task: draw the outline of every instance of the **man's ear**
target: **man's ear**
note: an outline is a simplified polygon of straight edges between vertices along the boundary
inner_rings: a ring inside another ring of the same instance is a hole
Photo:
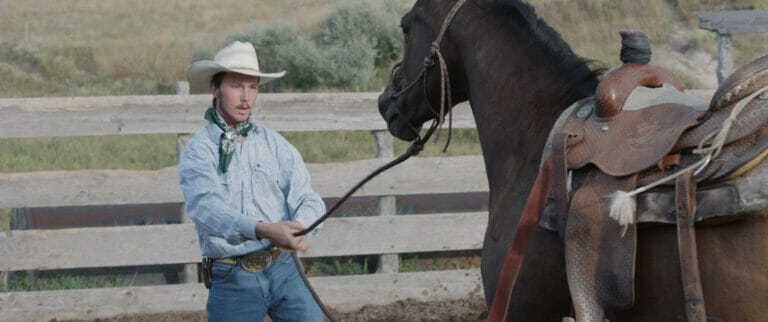
[[[220,91],[215,85],[212,81],[210,84],[210,88],[211,92],[216,99],[218,100],[220,95]]]

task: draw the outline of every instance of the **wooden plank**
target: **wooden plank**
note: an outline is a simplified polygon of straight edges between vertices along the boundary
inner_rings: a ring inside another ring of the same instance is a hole
[[[97,205],[120,204],[164,203],[184,201],[179,185],[178,167],[170,167],[161,170],[153,171],[105,170],[45,171],[25,173],[0,173],[0,207],[5,208]]]
[[[768,32],[768,10],[726,10],[724,11],[699,11],[698,15],[699,19],[699,28],[717,32],[721,34],[756,33],[764,32]]]
[[[86,228],[52,230],[24,230],[0,232],[0,271],[33,270],[141,265],[192,263],[200,260],[200,252],[196,233],[193,224],[162,225]],[[478,249],[482,247],[482,241],[487,222],[487,212],[421,215],[331,218],[325,224],[322,232],[311,239],[311,248],[302,257],[320,257],[412,252],[423,252]]]
[[[0,99],[0,138],[40,137],[45,136],[75,136],[174,133],[193,133],[205,125],[203,113],[210,104],[211,95],[157,95],[153,96],[120,96]],[[254,108],[254,116],[268,127],[278,131],[326,131],[349,130],[386,130],[386,124],[378,112],[377,93],[271,93],[260,95]],[[454,117],[454,128],[474,128],[474,121],[467,103],[462,103],[456,110]],[[35,120],[35,126],[28,126],[29,120]]]
[[[488,220],[488,212],[473,212],[469,213],[455,213],[377,217],[358,217],[336,218],[333,222],[329,222],[318,235],[311,240],[312,248],[302,256],[311,257],[340,256],[391,253],[424,252],[478,249],[482,248],[482,242]]]
[[[147,314],[177,311],[182,312],[204,311],[208,293],[201,284],[179,284],[172,285],[137,287],[34,292],[0,293],[0,321],[13,321],[87,319],[101,319],[130,314]],[[461,270],[327,277],[311,277],[310,281],[326,305],[341,312],[349,312],[359,309],[365,305],[384,305],[407,299],[427,301],[458,299],[483,295],[479,269]]]
[[[184,201],[179,186],[178,167],[170,167],[160,170],[152,171],[104,170],[51,171],[23,173],[0,173],[0,208],[15,208],[28,207],[133,204],[179,202]],[[434,193],[454,193],[488,191],[485,170],[481,155],[437,158],[413,158],[370,181],[354,196],[377,196]],[[314,188],[322,197],[339,197],[344,195],[348,189],[392,158],[382,158],[339,163],[308,164]]]

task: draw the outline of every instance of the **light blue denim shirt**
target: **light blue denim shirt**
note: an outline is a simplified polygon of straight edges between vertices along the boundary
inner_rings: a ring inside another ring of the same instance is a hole
[[[276,132],[251,119],[254,127],[242,141],[236,139],[236,148],[231,162],[226,173],[219,171],[219,143],[223,131],[211,122],[192,136],[184,148],[179,160],[180,184],[186,204],[187,215],[194,221],[203,257],[222,258],[241,255],[257,250],[270,248],[273,244],[267,239],[256,240],[254,228],[259,221],[267,222],[296,221],[307,227],[325,213],[325,205],[320,196],[312,190],[310,177],[299,152],[286,140]],[[315,235],[321,226],[306,236]]]

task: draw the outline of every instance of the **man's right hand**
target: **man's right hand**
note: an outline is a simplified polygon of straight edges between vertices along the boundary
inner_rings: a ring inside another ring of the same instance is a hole
[[[293,236],[293,233],[303,230],[305,228],[300,223],[293,221],[285,221],[281,222],[273,223],[260,222],[256,225],[255,230],[256,236],[269,239],[277,247],[283,250],[294,251],[294,250],[305,251],[309,249],[309,244],[304,237],[297,237]]]

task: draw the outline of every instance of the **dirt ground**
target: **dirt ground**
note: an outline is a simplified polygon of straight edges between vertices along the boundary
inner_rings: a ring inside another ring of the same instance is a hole
[[[332,312],[338,321],[482,321],[488,318],[484,299],[478,295],[470,298],[432,302],[424,302],[412,300],[402,300],[389,305],[379,306],[370,305],[353,312],[344,313]],[[86,320],[59,320],[57,321],[83,322],[87,321],[92,322],[170,322],[203,321],[207,319],[204,311],[197,312],[170,312],[159,314],[144,314],[128,315],[104,319]]]

